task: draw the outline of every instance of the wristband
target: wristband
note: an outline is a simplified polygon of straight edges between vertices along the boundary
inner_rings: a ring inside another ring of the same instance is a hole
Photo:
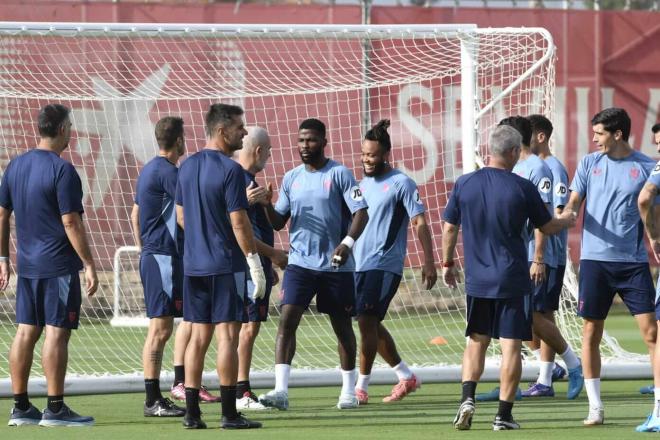
[[[7,256],[0,256],[0,262],[4,261],[8,261],[9,259],[9,257]]]
[[[349,248],[350,250],[354,246],[355,240],[351,237],[347,235],[347,236],[344,237],[340,244],[342,244]]]
[[[455,262],[453,261],[444,261],[442,265],[443,268],[450,268],[455,266]]]

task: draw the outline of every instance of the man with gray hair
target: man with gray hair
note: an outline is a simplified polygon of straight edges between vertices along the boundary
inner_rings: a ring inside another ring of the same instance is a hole
[[[461,430],[470,429],[475,408],[474,404],[476,385],[483,372],[486,352],[492,338],[500,339],[501,355],[499,409],[492,426],[494,430],[518,429],[519,425],[514,420],[511,413],[521,374],[521,343],[532,338],[532,287],[527,264],[527,247],[522,233],[528,220],[545,234],[554,234],[575,224],[575,216],[569,210],[553,220],[533,183],[510,172],[519,159],[522,138],[518,131],[509,126],[498,126],[492,133],[490,139],[491,158],[489,166],[460,177],[456,182],[443,214],[443,280],[446,285],[455,288],[459,279],[453,259],[460,225],[463,236],[467,321],[466,336],[468,340],[463,359],[461,404],[453,423],[455,428]]]
[[[249,380],[250,369],[254,344],[259,332],[261,323],[267,321],[270,293],[273,285],[278,284],[278,277],[272,266],[273,263],[281,269],[285,269],[288,262],[288,256],[286,251],[274,248],[274,231],[265,211],[264,205],[270,200],[269,191],[266,187],[259,186],[255,178],[256,174],[262,171],[271,155],[271,144],[267,131],[263,128],[255,126],[247,128],[247,135],[243,140],[243,148],[234,152],[233,159],[243,167],[249,207],[247,211],[253,229],[257,251],[260,257],[266,278],[266,291],[264,297],[253,300],[248,297],[248,322],[243,323],[239,337],[238,354],[239,360],[238,379],[236,393],[236,405],[238,410],[258,410],[271,409],[259,403],[257,396],[252,391]],[[248,278],[248,292],[252,289],[252,280]]]

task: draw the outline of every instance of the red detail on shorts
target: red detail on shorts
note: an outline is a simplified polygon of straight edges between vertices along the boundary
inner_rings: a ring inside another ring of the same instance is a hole
[[[174,304],[177,311],[181,311],[182,309],[183,301],[181,300],[175,300]]]
[[[584,301],[582,300],[580,300],[579,303],[578,310],[581,311],[583,310]]]
[[[74,311],[70,311],[68,314],[68,318],[71,323],[75,322],[75,321],[77,317],[77,312]]]
[[[267,305],[262,304],[262,305],[259,306],[259,316],[262,318],[266,317],[267,313]]]

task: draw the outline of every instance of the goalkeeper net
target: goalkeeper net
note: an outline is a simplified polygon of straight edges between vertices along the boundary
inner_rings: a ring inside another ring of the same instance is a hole
[[[285,172],[300,163],[295,145],[298,123],[308,117],[320,117],[328,126],[328,155],[352,169],[361,179],[360,146],[364,130],[383,117],[392,120],[393,164],[417,181],[433,234],[436,261],[440,261],[441,213],[456,177],[488,158],[488,131],[507,115],[542,113],[552,118],[554,87],[554,47],[549,33],[542,29],[481,29],[468,25],[382,26],[156,25],[0,23],[0,169],[4,170],[8,160],[37,145],[36,116],[42,106],[56,101],[72,108],[73,137],[64,157],[76,166],[84,186],[85,222],[100,273],[100,290],[83,304],[80,325],[70,343],[69,376],[89,380],[119,377],[123,387],[139,384],[141,348],[146,334],[143,299],[129,217],[139,169],[158,152],[152,129],[160,116],[177,115],[184,118],[188,154],[205,146],[203,116],[212,102],[234,103],[246,109],[246,123],[267,128],[273,145],[272,160],[258,180],[278,186]],[[463,289],[453,291],[438,284],[430,291],[422,290],[420,276],[423,253],[414,235],[410,234],[404,279],[385,319],[403,358],[413,366],[434,368],[446,375],[429,375],[440,380],[457,378],[464,346],[465,301]],[[313,304],[300,325],[294,368],[316,371],[337,370],[336,340],[326,317],[318,314]],[[0,379],[0,392],[8,393],[8,353],[15,329],[15,273],[9,289],[0,294]],[[263,327],[254,350],[253,369],[257,372],[273,371],[274,342],[278,319],[278,286],[271,294],[270,319]],[[576,288],[565,289],[559,321],[572,346],[580,347],[580,326],[574,314]],[[628,357],[613,340],[606,340],[603,354],[620,359]],[[287,249],[287,231],[276,235],[276,247]],[[172,345],[168,344],[162,371],[169,372]],[[205,369],[214,369],[215,351],[212,343]],[[38,361],[33,365],[32,376],[42,376]]]

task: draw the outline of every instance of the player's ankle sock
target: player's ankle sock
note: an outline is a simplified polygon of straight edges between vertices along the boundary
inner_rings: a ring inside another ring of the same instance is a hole
[[[585,379],[584,383],[587,393],[590,408],[602,408],[603,406],[600,396],[600,378],[595,378],[593,379]]]
[[[185,372],[184,365],[175,365],[174,368],[174,380],[173,385],[175,386],[181,383],[184,383],[185,379]]]
[[[25,411],[29,409],[30,405],[28,394],[26,391],[25,393],[15,394],[13,395],[14,399],[14,407],[22,411]]]
[[[552,386],[552,373],[554,366],[554,362],[540,362],[540,369],[539,376],[537,382],[540,384],[547,386]]]
[[[413,377],[413,373],[404,361],[401,361],[399,364],[393,367],[394,372],[396,373],[399,380],[407,380]]]
[[[237,416],[236,403],[236,396],[237,386],[226,386],[220,385],[220,392],[222,411],[222,416],[232,419]]]
[[[63,395],[51,396],[49,395],[47,398],[47,406],[50,411],[54,413],[55,413],[59,412],[62,408],[64,402],[63,401]]]
[[[660,388],[656,387],[655,389],[654,387],[654,398],[655,402],[654,409],[654,416],[659,417],[660,417]]]
[[[498,409],[497,416],[505,420],[510,420],[512,417],[512,410],[514,403],[501,400],[499,400],[499,405]]]
[[[576,368],[580,365],[580,360],[569,345],[565,351],[565,352],[560,354],[566,365],[569,370]]]
[[[287,364],[275,364],[275,377],[276,381],[275,386],[275,391],[288,392],[288,385],[291,365]]]
[[[201,415],[199,404],[199,389],[195,388],[191,388],[185,387],[186,405],[186,411],[187,415],[193,418],[199,418]],[[231,400],[235,402],[233,398]]]
[[[535,360],[540,361],[541,361],[541,349],[539,348],[540,349],[532,350],[532,352],[534,356]]]
[[[473,381],[464,381],[466,382],[462,382],[462,393],[461,402],[465,401],[469,398],[473,400],[475,399],[475,397],[477,382]]]
[[[162,395],[160,389],[159,379],[145,379],[144,382],[145,383],[146,399],[145,403],[147,406],[151,406],[158,400],[162,398]]]
[[[359,374],[357,382],[355,387],[364,391],[367,392],[368,390],[370,375],[367,375]]]
[[[238,399],[243,398],[243,397],[246,392],[250,392],[251,389],[249,380],[245,381],[238,381],[236,387],[236,398]]]
[[[351,370],[341,370],[342,378],[342,386],[341,395],[355,395],[355,390],[356,376],[357,372],[355,368]]]

